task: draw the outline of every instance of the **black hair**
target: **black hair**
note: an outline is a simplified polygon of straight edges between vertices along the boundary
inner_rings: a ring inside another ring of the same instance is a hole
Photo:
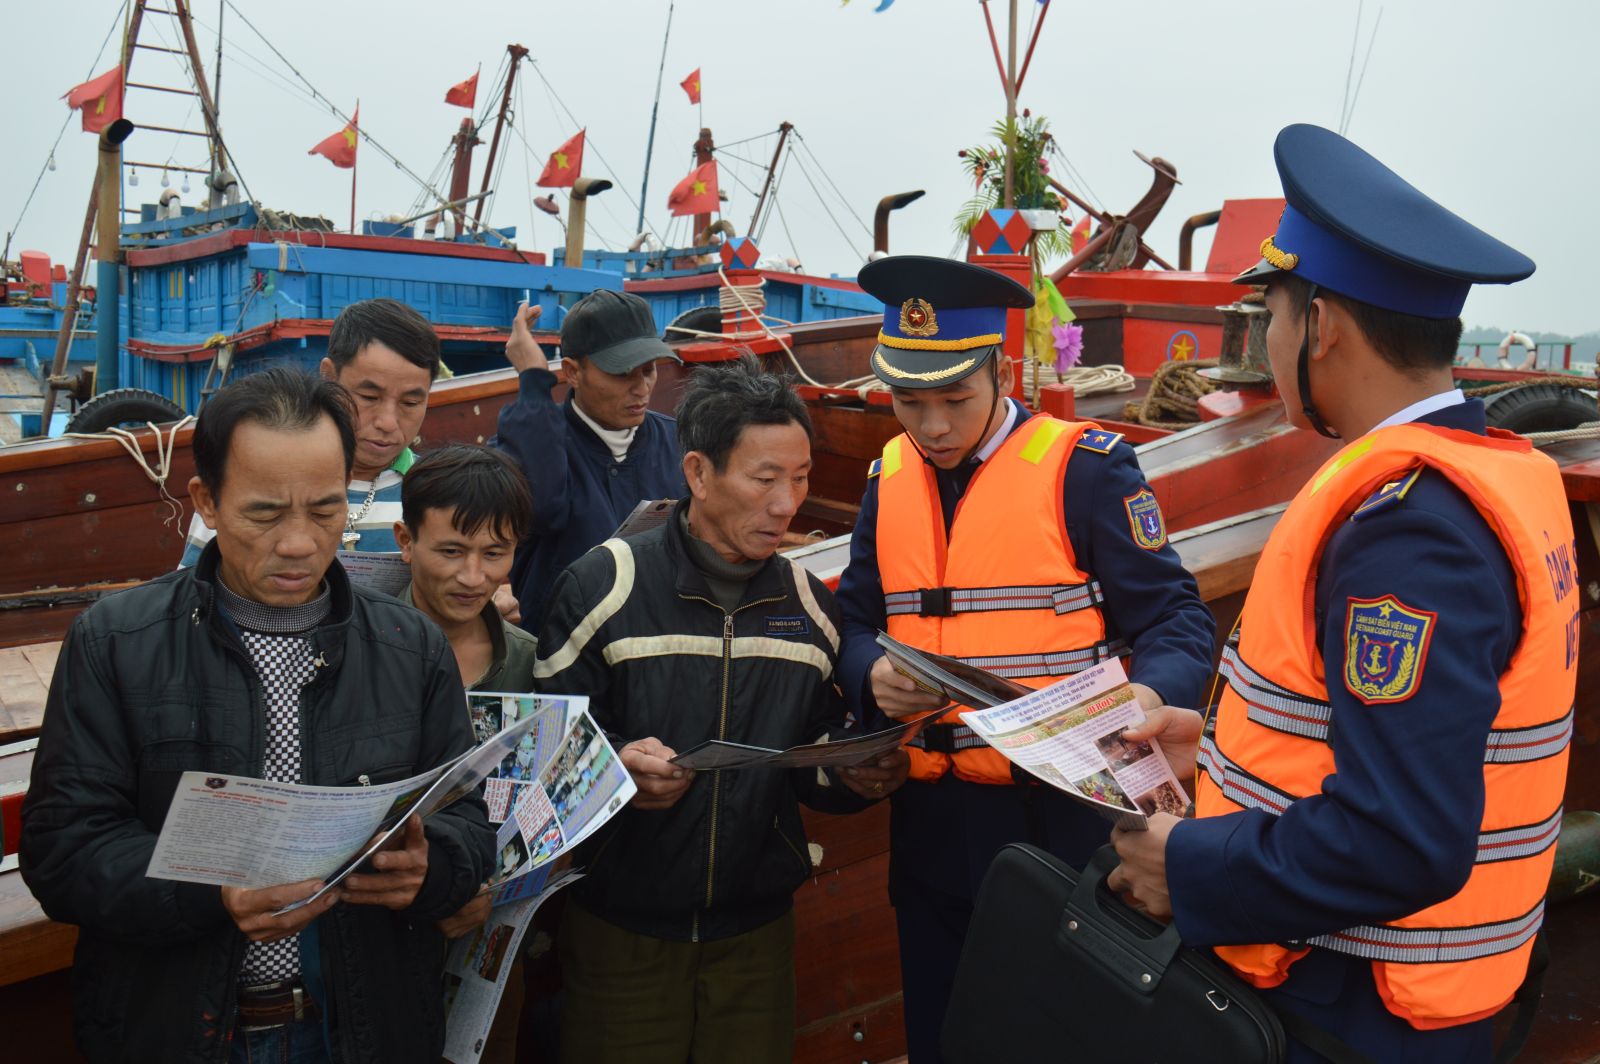
[[[790,387],[790,378],[766,373],[757,357],[747,351],[735,362],[698,368],[691,376],[676,413],[681,453],[699,452],[707,456],[720,474],[746,426],[798,424],[811,440],[815,438],[806,405]]]
[[[469,537],[487,526],[497,535],[506,534],[514,541],[519,541],[530,532],[534,516],[532,498],[526,478],[513,460],[500,451],[481,446],[453,444],[423,454],[402,478],[401,495],[402,520],[414,536],[432,508],[450,511],[452,527]]]
[[[1372,347],[1397,371],[1415,373],[1453,366],[1458,350],[1464,324],[1459,317],[1435,319],[1411,315],[1378,307],[1319,286],[1317,295],[1337,304],[1346,310]],[[1270,284],[1282,286],[1296,315],[1304,316],[1311,283],[1290,273],[1272,277]]]
[[[245,376],[223,387],[209,400],[199,415],[191,442],[197,474],[213,496],[219,495],[235,429],[243,422],[252,422],[269,429],[310,431],[326,417],[332,420],[342,442],[346,478],[351,472],[356,445],[354,404],[342,386],[305,371],[279,366]]]
[[[353,360],[365,346],[374,341],[381,342],[412,364],[428,370],[431,377],[437,377],[441,363],[440,345],[437,334],[429,321],[408,305],[389,298],[374,298],[350,304],[343,309],[334,321],[329,334],[327,356],[337,370],[341,370]]]

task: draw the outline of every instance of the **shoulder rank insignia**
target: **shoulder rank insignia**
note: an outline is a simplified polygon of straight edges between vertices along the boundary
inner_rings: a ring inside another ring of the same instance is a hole
[[[868,479],[876,478],[880,474],[882,466],[882,457],[874,459],[870,464],[867,474]]]
[[[1345,683],[1348,690],[1367,705],[1406,700],[1418,690],[1423,673],[1429,644],[1436,625],[1437,613],[1409,608],[1391,595],[1375,599],[1349,599],[1345,637],[1346,642]]]
[[[1096,428],[1092,428],[1082,434],[1076,447],[1102,454],[1109,454],[1114,447],[1124,439],[1123,434]]]
[[[1158,501],[1151,490],[1147,486],[1135,494],[1124,499],[1124,506],[1128,516],[1133,539],[1138,546],[1149,551],[1159,550],[1167,544],[1168,538]]]
[[[1423,467],[1419,466],[1393,480],[1388,481],[1358,506],[1351,514],[1351,520],[1358,520],[1384,510],[1390,509],[1401,501],[1421,474]]]

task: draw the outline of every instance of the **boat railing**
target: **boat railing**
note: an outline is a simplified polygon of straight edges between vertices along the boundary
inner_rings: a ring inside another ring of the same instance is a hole
[[[1569,371],[1576,369],[1588,371],[1593,368],[1580,363],[1576,368],[1573,363],[1573,342],[1538,342],[1535,346],[1535,362],[1532,368],[1545,371]],[[1499,342],[1463,342],[1459,345],[1455,365],[1464,367],[1474,358],[1478,358],[1485,368],[1499,368]],[[1520,353],[1509,360],[1518,368],[1524,357]]]

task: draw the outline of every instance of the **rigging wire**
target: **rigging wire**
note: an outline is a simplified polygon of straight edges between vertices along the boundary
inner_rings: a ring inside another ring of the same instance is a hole
[[[799,167],[799,171],[812,189],[824,211],[832,222],[847,246],[854,252],[858,250],[853,243],[853,238],[848,234],[830,209],[815,182],[812,178],[803,160],[796,156],[795,160]]]
[[[313,96],[326,105],[331,113],[348,124],[352,119],[346,115],[330,100],[316,89],[309,81],[288,59],[249,19],[234,0],[222,0],[309,90]],[[449,201],[390,152],[366,130],[358,127],[358,135],[392,163],[395,167],[422,187],[442,204]],[[244,184],[242,175],[239,180]]]
[[[636,210],[642,210],[616,171],[603,156],[591,138],[586,136],[585,144],[586,150],[593,150],[596,157],[611,176],[615,187],[620,190]],[[573,125],[584,128],[564,102],[544,74],[538,63],[529,56],[523,57],[540,78],[550,95]],[[660,236],[645,216],[645,228],[661,240]],[[233,0],[227,0],[231,7]]]
[[[0,261],[8,252],[12,236],[19,230],[45,174],[49,169],[66,130],[76,113],[68,110],[45,161],[42,165],[30,192],[24,202],[15,222],[6,235],[5,250],[0,252]],[[122,21],[128,0],[123,1],[91,64],[85,82],[93,77],[111,37]]]
[[[1361,91],[1362,86],[1384,10],[1381,6],[1372,30],[1362,67],[1356,83],[1355,89],[1351,97],[1348,111],[1344,118],[1340,131],[1341,136],[1346,135],[1354,113]]]
[[[791,135],[795,140],[799,141],[807,156],[817,168],[826,182],[833,190],[846,210],[862,229],[870,241],[872,237],[872,231],[851,205],[848,199],[829,175],[798,129],[791,129]]]
[[[1358,9],[1347,66],[1346,76],[1340,112],[1339,131],[1342,136],[1346,125],[1346,117],[1349,107],[1352,76],[1354,71],[1354,61],[1359,42],[1364,0],[1358,0]]]

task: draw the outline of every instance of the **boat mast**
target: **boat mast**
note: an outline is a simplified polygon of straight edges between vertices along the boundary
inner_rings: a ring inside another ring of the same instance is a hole
[[[528,55],[528,49],[518,44],[507,45],[510,58],[501,104],[485,167],[479,198],[474,211],[474,226],[480,226],[503,129],[507,123],[515,78],[522,59]],[[457,198],[453,191],[452,198]]]
[[[785,121],[780,124],[778,141],[761,190],[750,225],[747,230],[746,236],[753,237],[778,165],[789,134],[794,127],[791,123]]]
[[[639,204],[638,219],[636,225],[636,233],[644,233],[644,217],[650,167],[660,99],[668,41],[670,37],[670,29],[675,2],[670,3],[660,62],[658,69],[658,82],[652,112]]]
[[[1007,148],[1004,181],[1004,197],[1002,206],[1008,209],[1014,207],[1014,156],[1016,148],[1016,104],[1017,96],[1016,69],[1018,0],[1009,0],[1009,17],[1006,80],[1007,123],[1006,130]]]
[[[702,127],[694,146],[696,168],[712,161],[714,156],[714,144],[711,129]],[[694,214],[691,238],[691,245],[698,246],[705,237],[710,226],[710,212]]]

